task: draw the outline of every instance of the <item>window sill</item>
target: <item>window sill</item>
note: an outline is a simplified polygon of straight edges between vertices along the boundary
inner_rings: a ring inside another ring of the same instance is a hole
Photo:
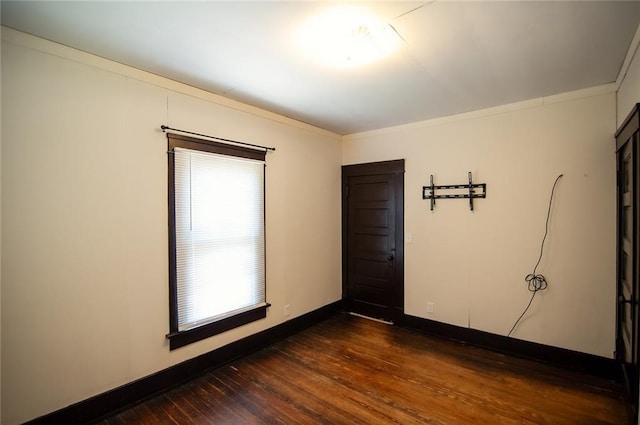
[[[170,333],[165,336],[170,342],[170,351],[224,332],[261,319],[266,318],[266,311],[270,304],[266,304],[257,308],[240,313],[236,315],[200,326],[196,328]]]

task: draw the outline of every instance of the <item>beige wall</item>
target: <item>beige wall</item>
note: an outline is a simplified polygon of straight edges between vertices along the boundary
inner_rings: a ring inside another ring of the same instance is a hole
[[[405,240],[405,313],[411,315],[506,336],[531,297],[523,278],[531,272],[538,258],[552,184],[559,174],[564,174],[557,187],[543,259],[537,271],[545,275],[549,283],[548,289],[537,295],[528,314],[511,336],[515,338],[612,358],[614,348],[615,312],[615,163],[613,135],[615,128],[615,87],[607,86],[436,120],[348,136],[343,140],[343,164],[348,164],[405,158],[405,236],[411,235],[412,242]],[[469,211],[468,200],[439,200],[433,213],[429,208],[429,202],[421,197],[422,187],[433,173],[435,185],[467,183],[467,171],[472,171],[475,182],[487,184],[487,199],[476,200],[474,212]],[[434,313],[427,313],[427,302],[434,302]]]
[[[341,299],[340,260],[340,136],[54,44],[3,28],[2,59],[2,384],[2,424],[13,424],[32,419],[147,375]],[[267,295],[271,306],[266,319],[171,352],[164,334],[168,333],[167,232],[167,171],[166,138],[159,128],[161,124],[277,147],[277,151],[267,155]],[[285,304],[291,304],[291,317],[284,318]]]
[[[628,54],[629,65],[627,69],[623,68],[624,77],[622,78],[619,89],[617,93],[617,123],[619,127],[628,115],[636,103],[640,103],[640,56],[638,53],[638,48],[640,45],[640,27],[639,27]]]

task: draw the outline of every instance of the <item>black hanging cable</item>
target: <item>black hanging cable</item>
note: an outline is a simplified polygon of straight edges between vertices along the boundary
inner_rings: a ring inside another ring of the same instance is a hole
[[[165,132],[168,130],[178,131],[179,132],[208,138],[224,142],[242,145],[259,149],[262,149],[266,151],[275,151],[277,148],[263,146],[244,142],[238,141],[231,139],[227,139],[189,131],[172,128],[165,125],[161,125],[160,127],[163,132]]]
[[[548,233],[548,228],[551,210],[554,194],[558,181],[564,174],[560,174],[556,179],[553,185],[549,202],[545,226],[545,230],[540,249],[540,254],[531,274],[528,274],[524,279],[528,286],[528,290],[533,293],[528,304],[522,313],[516,321],[506,337],[509,337],[530,307],[537,292],[544,290],[548,287],[548,283],[542,274],[536,274],[536,271],[542,259],[544,250],[544,246]]]

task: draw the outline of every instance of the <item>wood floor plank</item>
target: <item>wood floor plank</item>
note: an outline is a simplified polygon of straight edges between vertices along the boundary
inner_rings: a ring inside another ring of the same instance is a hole
[[[100,425],[130,423],[167,424],[343,424],[523,425],[626,425],[627,419],[621,388],[613,382],[531,361],[432,337],[407,329],[387,325],[348,315],[340,314],[309,329],[204,375],[193,381],[103,421]]]
[[[340,415],[334,412],[327,414],[326,406],[323,401],[319,399],[313,394],[304,391],[294,382],[295,378],[289,374],[278,374],[277,368],[271,368],[268,364],[258,361],[257,368],[255,363],[249,362],[243,362],[243,372],[253,377],[265,391],[269,396],[269,402],[281,403],[289,407],[296,412],[295,419],[301,423],[317,423],[323,418],[329,419]],[[335,406],[332,406],[336,411]]]
[[[213,424],[215,423],[214,419],[215,411],[209,411],[203,408],[205,406],[199,397],[193,390],[196,385],[195,381],[182,386],[178,389],[173,390],[167,394],[167,398],[187,416],[192,423],[201,424]]]
[[[321,407],[317,409],[328,423],[351,423],[355,424],[396,423],[410,424],[418,422],[402,415],[394,409],[389,409],[386,405],[372,404],[371,398],[362,394],[359,388],[355,390],[344,384],[338,376],[330,371],[313,369],[291,357],[286,351],[275,352],[268,355],[276,361],[267,369],[269,376],[280,376],[285,386],[291,387],[298,397],[305,402],[314,402]],[[266,364],[265,360],[257,359],[258,363]],[[402,421],[397,421],[400,415]]]
[[[258,416],[253,415],[241,406],[227,388],[227,386],[222,384],[213,374],[207,374],[197,380],[201,385],[202,389],[206,393],[202,396],[208,398],[210,403],[216,405],[218,409],[217,413],[222,416],[222,423],[234,424],[238,423],[249,424],[257,424],[262,423]]]
[[[201,422],[225,425],[234,423],[227,415],[227,410],[219,397],[212,396],[210,393],[210,388],[206,382],[202,380],[192,381],[192,385],[184,385],[184,391],[179,391],[185,400],[187,400],[194,408],[198,410],[198,416],[202,418]]]
[[[405,366],[393,356],[393,350],[385,349],[385,359],[377,359],[375,351],[367,352],[368,345],[360,345],[356,343],[350,347],[344,346],[340,348],[340,353],[337,357],[331,351],[326,354],[333,357],[327,360],[331,363],[339,362],[340,356],[347,357],[350,369],[348,375],[352,380],[375,390],[369,395],[380,403],[390,398],[396,409],[405,411],[422,419],[440,419],[448,416],[452,397],[461,405],[467,404],[474,405],[474,400],[468,400],[468,393],[460,390],[460,386],[467,382],[460,382],[452,383],[440,376],[439,368],[432,364],[426,363],[423,369],[429,373],[428,379],[423,375],[418,374]],[[464,409],[459,414],[460,419],[469,422],[473,419],[477,422],[478,416],[465,417],[469,410]],[[426,399],[429,403],[429,412],[420,408]],[[309,344],[306,349],[310,348],[319,342],[301,340]],[[299,355],[294,346],[294,355]],[[506,419],[502,419],[502,423],[507,423]],[[449,370],[454,365],[448,364]],[[437,413],[442,411],[441,416]],[[492,417],[491,421],[496,422]]]
[[[115,418],[119,420],[118,422],[114,422],[110,425],[115,425],[130,424],[134,423],[142,425],[153,423],[149,418],[145,408],[141,406],[136,406],[132,408],[125,411],[120,415],[112,418],[112,422]]]

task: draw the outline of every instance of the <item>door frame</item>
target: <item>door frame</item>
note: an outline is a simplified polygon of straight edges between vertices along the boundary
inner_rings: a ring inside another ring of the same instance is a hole
[[[396,195],[395,202],[395,243],[396,247],[395,256],[394,279],[397,285],[394,289],[392,302],[393,312],[392,319],[395,324],[401,324],[404,319],[404,181],[405,163],[404,159],[347,165],[342,165],[342,177],[341,181],[342,191],[342,299],[346,306],[347,299],[348,243],[348,182],[350,177],[355,177],[372,175],[393,174]]]

